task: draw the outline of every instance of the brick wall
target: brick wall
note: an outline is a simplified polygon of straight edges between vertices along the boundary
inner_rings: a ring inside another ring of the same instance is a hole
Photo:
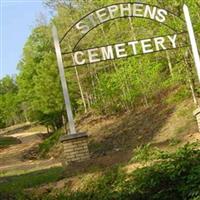
[[[198,126],[198,127],[200,133],[200,108],[199,108],[195,110],[193,114],[196,118]]]
[[[61,141],[63,145],[64,153],[63,151],[63,156],[64,162],[70,164],[68,163],[75,162],[80,162],[89,159],[89,154],[88,145],[87,141],[88,139],[86,134],[76,134],[70,137],[66,137],[61,140]]]
[[[200,133],[200,113],[197,115],[196,116],[197,122],[199,130]]]

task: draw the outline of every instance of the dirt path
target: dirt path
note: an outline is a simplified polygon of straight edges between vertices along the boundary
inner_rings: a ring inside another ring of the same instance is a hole
[[[24,159],[24,154],[30,150],[31,149],[37,146],[42,141],[42,137],[41,136],[46,132],[26,130],[28,131],[17,133],[9,134],[9,136],[18,138],[21,142],[20,144],[13,145],[9,147],[4,149],[0,149],[0,176],[2,176],[6,174],[18,174],[27,172],[32,171],[44,169],[56,166],[61,166],[61,163],[60,163],[54,159],[53,158],[44,160],[30,160]]]

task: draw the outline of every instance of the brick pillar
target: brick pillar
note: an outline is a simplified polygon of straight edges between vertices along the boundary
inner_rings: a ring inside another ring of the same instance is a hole
[[[89,155],[88,144],[87,142],[88,138],[87,134],[83,133],[78,133],[80,134],[76,134],[68,135],[64,136],[60,139],[63,145],[64,150],[62,159],[65,166],[73,162],[80,162],[89,159]]]
[[[193,113],[193,114],[196,118],[198,126],[199,131],[200,133],[200,108],[197,108]]]

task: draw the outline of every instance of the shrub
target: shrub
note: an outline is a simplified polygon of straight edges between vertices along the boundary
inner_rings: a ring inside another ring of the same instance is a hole
[[[133,152],[133,156],[131,160],[131,162],[145,162],[156,159],[160,158],[161,156],[164,152],[163,152],[157,148],[151,146],[151,144],[146,144],[148,145],[143,145],[136,148]]]
[[[169,154],[166,154],[160,162],[157,162],[151,166],[136,170],[131,176],[128,182],[124,185],[125,193],[130,194],[129,199],[147,199],[151,200],[156,199],[169,200],[167,199],[181,200],[185,199],[198,198],[200,194],[200,150],[197,149],[195,144],[190,145],[188,144],[183,147],[177,150],[177,152]]]
[[[198,200],[200,196],[200,151],[195,144],[188,144],[183,147],[179,149],[174,153],[166,153],[156,154],[159,161],[158,160],[150,166],[135,170],[132,174],[126,174],[120,167],[112,169],[105,173],[97,180],[91,180],[82,190],[75,192],[67,192],[67,194],[59,194],[55,199],[78,200],[125,200],[170,200],[168,199],[177,200]],[[146,146],[143,151],[147,151],[150,146]],[[146,157],[143,158],[146,160]]]
[[[3,148],[8,147],[8,146],[18,144],[22,142],[18,139],[14,137],[7,137],[9,136],[3,137],[1,135],[0,140],[0,148],[3,147]]]
[[[44,157],[54,145],[58,142],[60,137],[63,133],[61,130],[58,130],[51,135],[51,136],[44,140],[44,142],[39,145],[39,152],[42,157]]]

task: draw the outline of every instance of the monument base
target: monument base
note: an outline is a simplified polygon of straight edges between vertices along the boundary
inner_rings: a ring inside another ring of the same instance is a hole
[[[64,151],[62,160],[64,165],[66,166],[74,162],[81,162],[86,160],[89,159],[89,153],[87,139],[88,141],[88,137],[86,133],[79,133],[77,134],[67,135],[60,138],[60,140],[63,145]]]
[[[199,131],[200,133],[200,107],[196,109],[193,113],[193,114],[196,118],[198,126]]]

